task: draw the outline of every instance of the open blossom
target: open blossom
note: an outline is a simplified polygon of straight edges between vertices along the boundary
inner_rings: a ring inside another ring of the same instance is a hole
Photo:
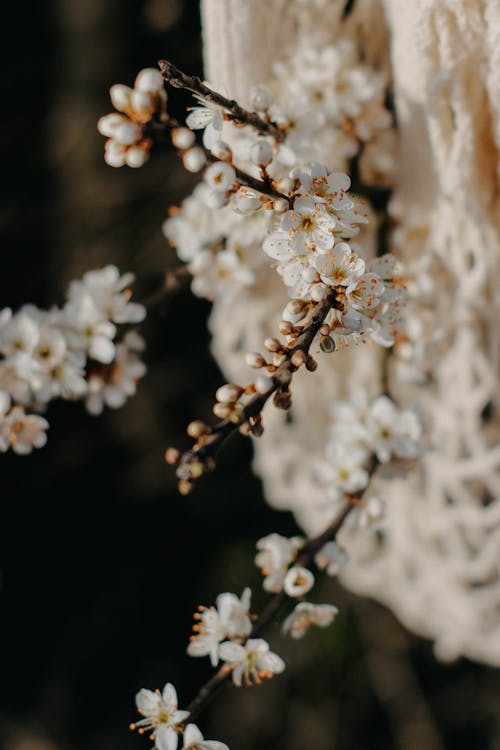
[[[214,144],[221,139],[222,130],[224,121],[224,109],[220,106],[201,97],[195,94],[195,96],[200,102],[200,106],[193,107],[186,119],[186,125],[192,130],[203,129],[203,144],[207,149],[211,149]]]
[[[386,514],[387,506],[386,501],[375,496],[373,496],[366,499],[363,504],[359,509],[358,514],[358,523],[360,528],[371,531],[378,531],[384,527],[386,520]]]
[[[347,243],[342,242],[337,244],[334,248],[324,255],[318,256],[312,260],[312,264],[319,274],[323,282],[330,286],[339,286],[348,287],[348,292],[355,289],[365,270],[365,262],[351,248]]]
[[[348,557],[344,550],[334,541],[328,541],[315,556],[315,562],[319,569],[325,570],[329,576],[336,576],[348,561]]]
[[[188,711],[179,710],[176,690],[171,683],[167,683],[164,687],[162,692],[142,689],[136,694],[136,702],[137,708],[144,718],[131,725],[133,729],[137,728],[140,732],[152,730],[157,750],[177,750],[179,726],[189,715]]]
[[[285,668],[285,663],[278,655],[270,651],[268,643],[262,639],[250,639],[243,645],[228,641],[221,644],[219,650],[220,657],[232,670],[232,678],[235,686],[241,686],[244,680],[247,685],[258,684],[265,678],[270,678],[275,674],[283,672]]]
[[[304,543],[303,538],[299,537],[287,538],[275,533],[274,533],[260,539],[257,543],[258,552],[255,559],[255,563],[261,570],[264,576],[263,586],[266,591],[274,593],[281,591],[284,579],[290,564],[295,559],[297,552]]]
[[[117,346],[114,360],[110,365],[98,366],[92,369],[88,377],[88,390],[85,401],[85,406],[90,414],[97,415],[101,413],[105,405],[114,409],[121,408],[128,399],[136,393],[137,383],[146,374],[146,366],[140,359],[138,355],[144,348],[144,340],[134,331],[128,331],[121,342]]]
[[[350,452],[339,442],[333,440],[326,445],[326,457],[316,464],[316,475],[321,483],[334,498],[338,492],[345,493],[355,493],[367,487],[369,477],[367,472],[363,466],[361,453]]]
[[[294,565],[287,572],[284,578],[283,585],[283,589],[288,596],[293,597],[299,597],[309,592],[314,585],[315,580],[313,575],[310,570],[302,566]]]
[[[1,398],[0,406],[2,411],[0,415],[0,451],[5,452],[10,448],[19,455],[25,455],[31,453],[33,448],[40,448],[45,445],[47,440],[46,431],[49,426],[48,421],[38,415],[26,414],[24,408],[20,406],[14,406],[8,413],[7,411],[10,401],[9,397],[4,392],[0,392]]]
[[[183,736],[183,741],[182,750],[230,750],[226,744],[219,741],[211,740],[205,740],[199,728],[194,724],[191,723],[186,725]]]
[[[72,302],[76,301],[82,296],[89,295],[96,307],[108,320],[118,324],[135,324],[143,321],[146,314],[144,306],[130,301],[132,293],[129,287],[134,281],[134,274],[128,273],[121,275],[117,267],[113,265],[109,265],[101,269],[86,272],[81,280],[71,282],[67,298]]]
[[[414,458],[418,455],[421,436],[421,427],[418,418],[413,411],[401,411],[387,396],[381,396],[372,403],[367,421],[367,428],[372,448],[378,459],[385,464],[393,456],[404,458]]]
[[[28,303],[14,314],[8,308],[0,311],[0,392],[5,394],[13,409],[0,411],[0,450],[5,451],[10,448],[18,454],[26,454],[45,445],[48,423],[45,418],[31,412],[42,411],[54,398],[73,399],[87,399],[87,408],[93,413],[101,413],[104,404],[116,408],[135,392],[137,380],[144,375],[145,367],[137,355],[144,345],[137,333],[129,330],[117,344],[117,326],[141,321],[146,313],[144,307],[131,302],[129,285],[133,280],[133,274],[121,275],[116,266],[110,266],[86,273],[82,279],[71,282],[68,292],[68,300],[63,308],[40,309]]]
[[[333,621],[339,610],[333,605],[317,605],[306,602],[300,602],[285,620],[282,627],[282,632],[289,635],[295,639],[302,638],[307,632],[312,625],[324,628],[330,625]]]
[[[288,232],[292,249],[298,254],[303,254],[309,251],[315,251],[319,253],[327,252],[334,245],[335,239],[333,231],[336,225],[336,219],[320,204],[316,203],[308,198],[298,198],[294,203],[293,209],[285,213],[282,220],[283,231]]]
[[[240,290],[251,287],[255,280],[255,274],[244,263],[237,252],[231,249],[227,249],[213,253],[209,250],[204,250],[197,253],[187,267],[194,277],[190,287],[196,296],[212,299],[216,298],[229,303]]]
[[[112,363],[115,353],[115,346],[113,340],[116,333],[116,326],[109,321],[95,303],[93,297],[87,292],[83,292],[69,301],[64,310],[67,329],[67,334],[70,345],[77,350],[83,351],[93,359],[104,364]]]
[[[219,644],[227,638],[245,638],[250,634],[252,627],[249,612],[251,592],[247,587],[243,592],[241,598],[231,593],[224,593],[217,596],[216,607],[205,608],[201,607],[199,612],[195,616],[197,622],[193,629],[195,634],[191,638],[187,651],[190,656],[210,656],[212,666],[216,666],[219,659]]]

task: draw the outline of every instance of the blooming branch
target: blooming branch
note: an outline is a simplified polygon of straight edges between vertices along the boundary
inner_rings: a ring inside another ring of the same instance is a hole
[[[288,349],[275,352],[283,359],[279,365],[268,365],[269,376],[259,377],[257,381],[246,389],[228,386],[227,398],[232,400],[219,402],[213,409],[221,415],[228,413],[218,424],[211,428],[200,422],[192,422],[188,428],[188,433],[197,440],[192,449],[182,454],[175,449],[167,449],[165,457],[168,463],[177,465],[176,474],[179,480],[179,491],[185,495],[192,490],[194,481],[213,468],[216,454],[223,442],[237,430],[244,434],[262,435],[261,414],[263,409],[271,396],[276,393],[275,405],[283,409],[291,405],[289,387],[294,373],[304,364],[311,370],[316,369],[316,363],[309,354],[311,346],[330,311],[337,306],[337,294],[335,290],[331,290],[325,299],[318,303],[310,310],[307,321]],[[255,394],[243,405],[238,399],[249,392]],[[273,339],[268,343],[277,350],[282,348],[277,339]],[[257,367],[265,364],[262,357],[256,360]],[[289,324],[288,333],[293,333],[295,329]],[[222,399],[226,398],[225,393],[219,393]],[[257,359],[261,355],[254,355]]]
[[[235,100],[231,100],[210,88],[196,76],[188,76],[170,62],[165,60],[159,60],[158,65],[165,81],[176,88],[183,88],[193,93],[200,99],[216,104],[225,110],[227,119],[238,125],[249,125],[263,135],[271,136],[279,142],[284,140],[288,132],[272,121],[263,119],[255,112],[250,112],[239,105]]]

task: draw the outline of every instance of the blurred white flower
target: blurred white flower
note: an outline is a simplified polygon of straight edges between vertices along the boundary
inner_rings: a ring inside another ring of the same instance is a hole
[[[292,638],[297,639],[302,638],[307,632],[309,628],[313,625],[324,628],[330,625],[338,613],[338,609],[332,605],[318,605],[305,602],[298,603],[293,611],[285,620],[282,627],[282,631],[285,635],[289,634]]]

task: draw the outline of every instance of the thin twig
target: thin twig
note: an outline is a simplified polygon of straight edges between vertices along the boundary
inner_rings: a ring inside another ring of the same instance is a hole
[[[290,209],[293,209],[294,199],[288,195],[279,191],[272,187],[269,180],[264,180],[256,178],[232,164],[235,171],[238,182],[242,185],[248,187],[257,192],[275,199],[281,199],[286,201]],[[145,136],[150,138],[159,143],[164,143],[170,140],[169,135],[171,130],[175,128],[185,127],[168,114],[168,118],[154,119],[143,125],[143,129]],[[222,161],[213,155],[202,143],[197,146],[203,151],[207,161],[210,164]],[[182,159],[182,151],[178,150],[179,155]]]
[[[316,554],[324,547],[327,542],[335,540],[339,532],[353,508],[357,507],[363,496],[359,498],[352,494],[346,494],[344,504],[334,519],[323,532],[309,539],[302,548],[294,564],[308,568],[312,567]],[[188,721],[193,721],[207,705],[221,688],[230,681],[232,670],[227,666],[222,666],[202,687],[187,708],[189,715]],[[255,622],[249,636],[244,642],[259,635],[273,620],[289,599],[283,590],[274,595]],[[374,458],[369,469],[370,479],[376,471],[378,463]]]
[[[331,309],[338,305],[336,291],[332,289],[325,299],[320,302],[311,310],[308,321],[292,346],[286,353],[285,361],[271,374],[272,385],[264,392],[255,394],[247,403],[236,419],[226,419],[222,420],[212,428],[208,434],[199,439],[192,449],[180,455],[178,459],[176,472],[178,479],[182,482],[189,482],[197,477],[193,471],[193,464],[197,467],[198,476],[205,471],[207,460],[210,465],[215,458],[216,453],[227,438],[237,431],[239,427],[260,415],[269,398],[285,384],[289,384],[294,374],[303,362],[295,364],[297,360],[296,353],[302,352],[305,360],[315,337]]]
[[[246,110],[235,101],[227,98],[207,86],[196,76],[189,76],[183,72],[170,62],[165,60],[159,60],[158,65],[165,81],[176,88],[183,88],[221,107],[226,110],[231,120],[236,124],[249,125],[264,135],[273,136],[279,143],[286,138],[287,132],[274,122],[265,120],[256,113]]]

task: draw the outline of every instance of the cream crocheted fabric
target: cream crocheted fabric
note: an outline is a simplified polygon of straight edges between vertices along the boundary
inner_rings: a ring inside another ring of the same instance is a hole
[[[379,66],[391,65],[400,143],[397,182],[391,210],[400,223],[394,241],[410,275],[424,265],[432,285],[416,295],[416,314],[426,319],[433,340],[426,382],[404,386],[391,372],[391,392],[403,407],[412,405],[420,411],[427,432],[426,446],[422,464],[405,476],[377,479],[376,492],[388,498],[388,524],[381,539],[346,528],[343,539],[352,557],[342,577],[347,587],[385,602],[408,627],[434,640],[438,657],[449,660],[461,655],[500,665],[500,461],[497,376],[500,346],[500,326],[496,325],[500,300],[499,184],[500,108],[500,5],[497,0],[356,0],[349,23],[368,29],[367,61]],[[290,424],[278,410],[266,410],[264,435],[256,444],[255,469],[263,480],[270,504],[292,510],[306,531],[315,532],[324,524],[310,467],[325,441],[329,405],[354,385],[363,385],[375,396],[380,390],[380,353],[367,345],[353,352],[324,356],[315,374],[300,372],[294,385],[294,409]],[[273,61],[294,47],[322,0],[202,0],[207,80],[245,102],[250,84],[265,82],[271,75]],[[227,308],[215,305],[211,320],[214,353],[225,373],[237,381],[249,378],[241,353],[261,349],[264,336],[272,333],[284,304],[283,287],[276,275]],[[338,23],[342,3],[325,2],[321,25],[326,41]]]

